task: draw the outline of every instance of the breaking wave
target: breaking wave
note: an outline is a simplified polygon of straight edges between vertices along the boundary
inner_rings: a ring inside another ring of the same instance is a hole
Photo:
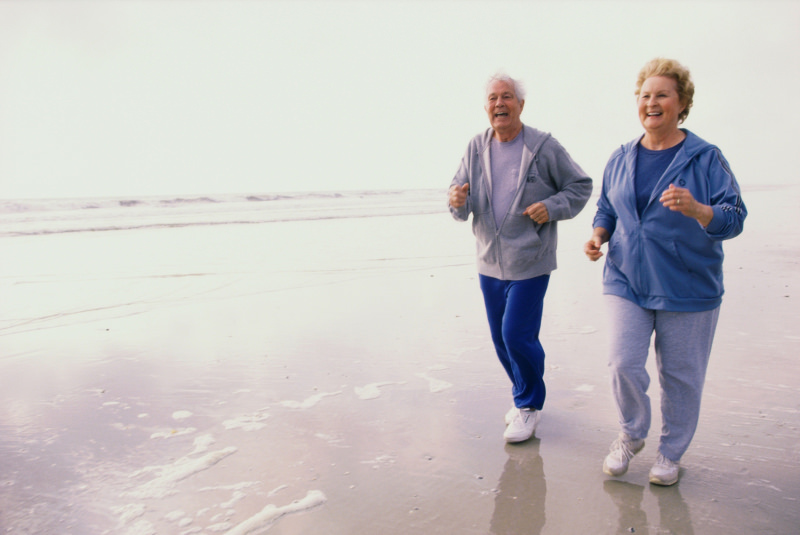
[[[60,199],[0,200],[0,237],[43,235],[71,232],[89,232],[139,229],[144,228],[169,228],[200,225],[257,224],[291,221],[348,218],[359,218],[436,213],[446,211],[445,192],[441,190],[404,190],[400,191],[376,191],[196,196],[176,197],[172,196],[135,198],[125,197]]]

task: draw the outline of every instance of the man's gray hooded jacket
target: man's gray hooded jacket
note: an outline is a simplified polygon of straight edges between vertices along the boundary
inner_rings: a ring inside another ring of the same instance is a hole
[[[498,229],[492,209],[492,185],[489,147],[494,133],[491,127],[471,140],[451,186],[469,183],[467,202],[462,208],[449,207],[454,218],[466,222],[471,212],[473,219],[472,224],[477,243],[477,266],[480,274],[502,280],[524,280],[547,274],[556,269],[557,221],[574,218],[585,205],[592,191],[592,181],[552,135],[523,125],[523,153],[517,192]],[[543,202],[549,214],[549,222],[539,225],[522,212],[536,202]]]

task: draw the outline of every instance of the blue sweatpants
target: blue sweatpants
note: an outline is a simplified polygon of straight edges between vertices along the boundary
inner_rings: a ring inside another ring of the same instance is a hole
[[[698,424],[702,392],[720,308],[698,312],[674,312],[645,309],[625,298],[607,295],[612,323],[609,363],[613,392],[617,405],[622,431],[635,440],[647,437],[651,421],[650,400],[647,391],[651,380],[645,368],[653,332],[656,362],[661,390],[662,429],[659,446],[660,453],[672,461],[679,461],[691,442]]]
[[[483,294],[492,339],[499,359],[512,383],[512,392],[515,406],[519,408],[530,408],[541,410],[545,399],[544,366],[545,354],[539,339],[543,308],[543,302],[549,281],[549,275],[518,281],[506,281],[480,275],[480,284]]]

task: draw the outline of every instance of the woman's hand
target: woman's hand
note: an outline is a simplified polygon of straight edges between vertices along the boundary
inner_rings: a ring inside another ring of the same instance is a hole
[[[695,200],[691,193],[688,189],[677,187],[673,184],[670,184],[669,188],[662,193],[660,200],[662,205],[672,211],[679,212],[685,216],[696,219],[705,229],[713,218],[713,211],[710,206],[706,205]]]
[[[609,240],[610,236],[607,230],[601,227],[595,228],[591,239],[584,244],[584,252],[591,261],[596,261],[603,256],[601,249],[602,245]]]

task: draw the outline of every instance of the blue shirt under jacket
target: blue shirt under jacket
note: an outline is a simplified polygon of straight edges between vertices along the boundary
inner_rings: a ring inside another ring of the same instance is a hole
[[[713,309],[720,305],[724,290],[722,265],[724,256],[721,241],[741,234],[747,213],[736,179],[720,150],[687,130],[683,130],[687,137],[665,172],[658,180],[647,204],[639,215],[636,202],[635,177],[638,138],[622,146],[613,153],[604,171],[603,182],[593,226],[605,228],[610,236],[603,277],[604,293],[626,298],[647,309],[674,311],[703,311]],[[696,200],[713,208],[713,219],[704,229],[696,220],[662,206],[658,199],[670,184],[688,189]]]

